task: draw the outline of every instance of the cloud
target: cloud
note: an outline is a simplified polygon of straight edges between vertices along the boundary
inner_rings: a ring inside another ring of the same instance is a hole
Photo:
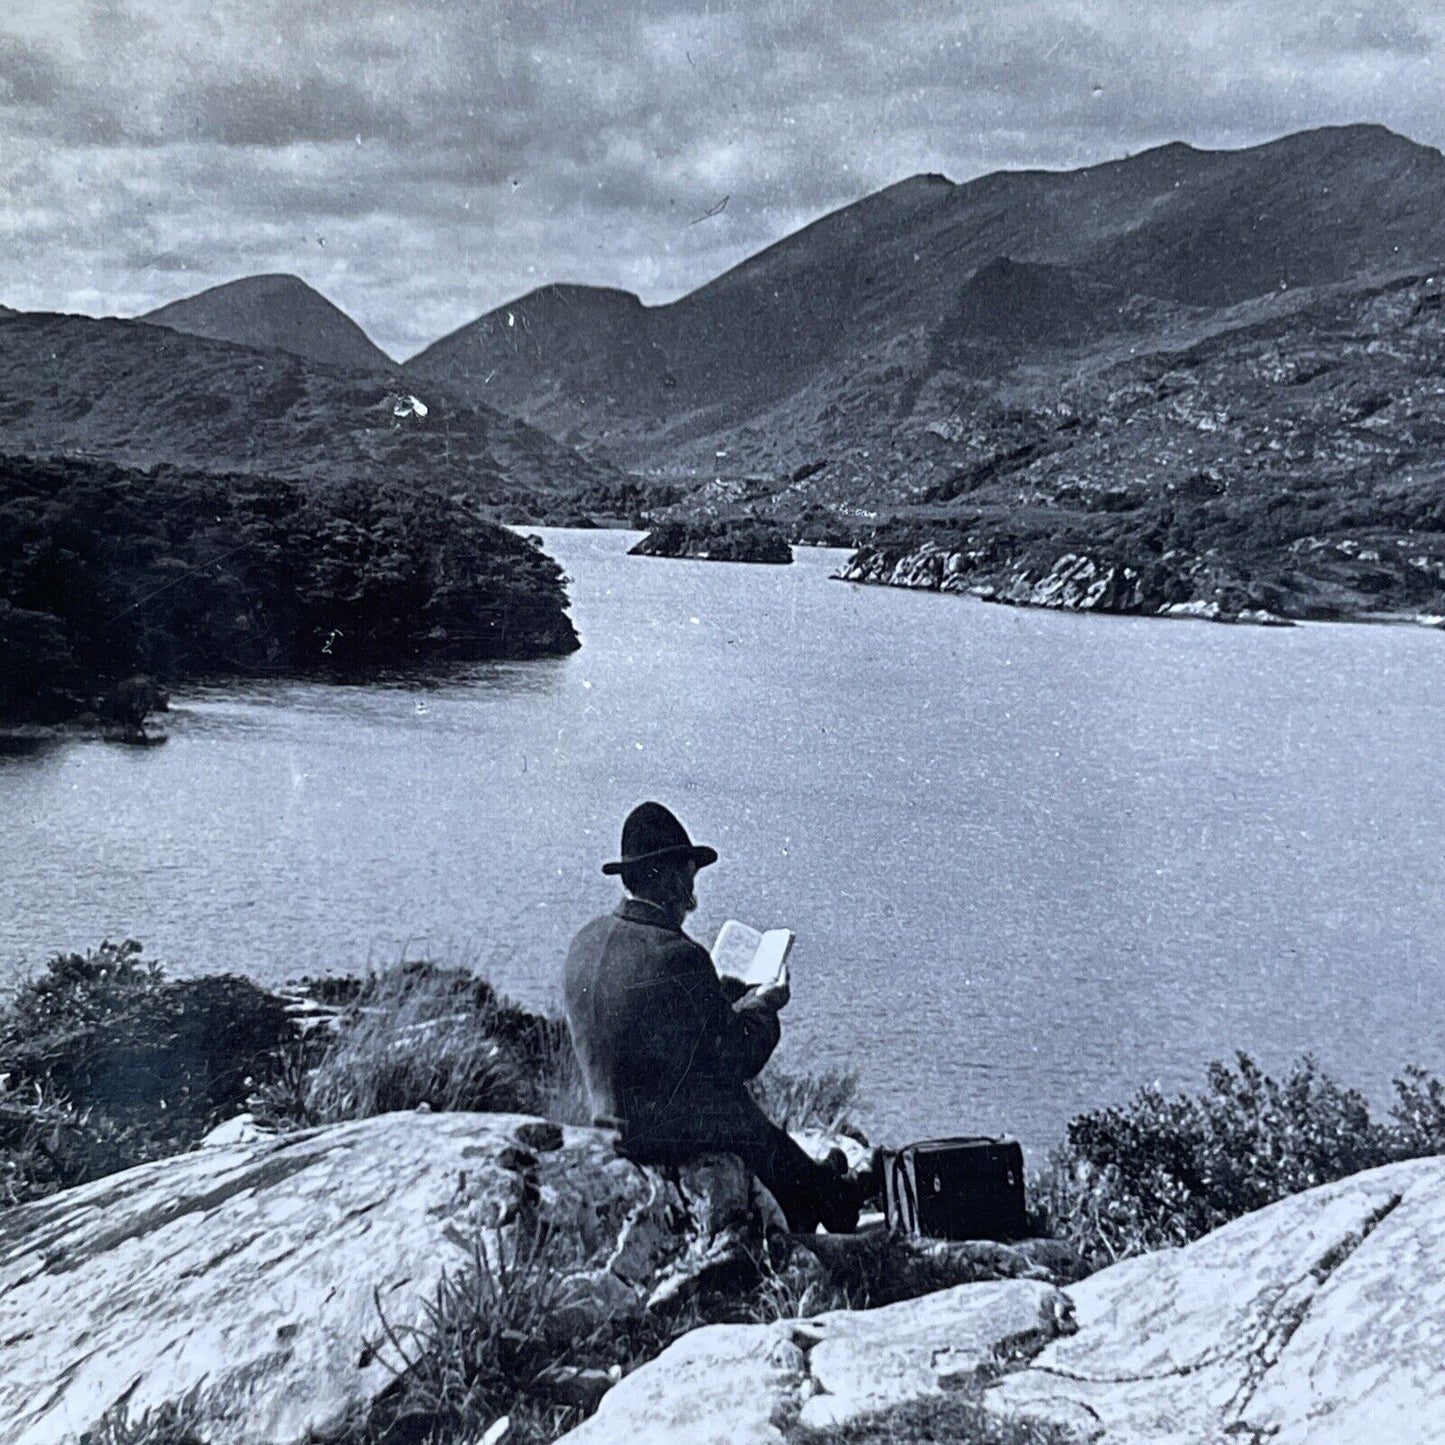
[[[134,312],[250,271],[295,271],[331,295],[392,351],[404,354],[516,293],[553,278],[625,286],[656,302],[681,293],[823,212],[916,171],[935,170],[962,179],[1002,166],[1086,164],[1178,137],[1202,145],[1243,145],[1309,125],[1373,119],[1433,145],[1445,139],[1435,88],[1445,23],[1433,5],[1159,0],[1144,9],[1130,0],[910,0],[896,7],[865,0],[401,0],[167,0],[15,0],[0,27],[0,233],[12,262],[2,300],[24,306]]]

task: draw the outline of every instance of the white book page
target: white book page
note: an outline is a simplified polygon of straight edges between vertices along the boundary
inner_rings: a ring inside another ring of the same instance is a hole
[[[721,928],[711,951],[714,966],[719,975],[739,979],[751,987],[765,986],[777,982],[783,975],[795,935],[787,929],[775,929],[764,932],[736,920],[728,920]]]

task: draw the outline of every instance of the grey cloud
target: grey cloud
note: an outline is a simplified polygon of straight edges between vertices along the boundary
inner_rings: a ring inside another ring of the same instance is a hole
[[[66,87],[61,69],[52,55],[37,45],[12,36],[0,35],[0,107],[33,107],[53,105]]]
[[[20,17],[0,55],[0,179],[9,180],[4,230],[18,282],[0,301],[138,310],[249,270],[297,270],[342,303],[390,349],[404,352],[516,293],[553,278],[623,285],[656,302],[688,289],[818,214],[921,169],[963,179],[998,166],[1085,164],[1175,138],[1205,145],[1248,144],[1306,124],[1377,119],[1433,144],[1445,139],[1430,68],[1443,20],[1424,5],[1160,0],[1143,9],[1131,0],[915,1],[896,7],[869,0],[553,0],[311,0],[168,0],[167,6],[16,0]],[[727,194],[725,211],[697,220]]]
[[[362,88],[327,75],[287,77],[263,72],[241,73],[179,95],[169,103],[167,132],[190,139],[212,139],[222,144],[276,148],[299,143],[378,139],[406,140],[411,134],[412,122],[407,110],[377,101]]]

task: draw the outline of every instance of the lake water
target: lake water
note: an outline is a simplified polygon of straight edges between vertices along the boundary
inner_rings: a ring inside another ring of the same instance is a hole
[[[1445,933],[1445,637],[1410,627],[1321,626],[1274,630],[1025,611],[828,580],[844,553],[801,549],[795,567],[773,568],[625,557],[634,534],[545,531],[546,544],[567,569],[583,650],[566,660],[478,667],[444,684],[234,686],[177,697],[168,746],[147,751],[76,741],[0,761],[0,963],[33,968],[51,952],[133,935],[177,972],[239,970],[268,981],[425,955],[472,963],[522,1002],[557,1006],[559,967],[572,931],[618,896],[599,870],[632,803],[657,796],[723,857],[701,876],[693,932],[707,940],[728,915],[798,932],[782,1060],[857,1068],[875,1138],[894,1141],[944,1132],[1012,1130],[1035,1152],[1055,1142],[1073,1112],[1126,1098],[1139,1084],[1196,1085],[1206,1062],[1242,1047],[1277,1069],[1305,1050],[1376,1097],[1407,1060],[1441,1067]]]

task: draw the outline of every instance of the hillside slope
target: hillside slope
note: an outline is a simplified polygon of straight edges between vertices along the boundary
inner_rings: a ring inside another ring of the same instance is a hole
[[[626,293],[552,285],[515,300],[437,342],[406,364],[410,375],[484,399],[565,439],[635,467],[676,477],[786,472],[817,459],[817,424],[855,395],[860,367],[888,392],[889,416],[943,421],[955,408],[924,415],[923,389],[940,369],[992,384],[1000,373],[1069,348],[1106,341],[1120,357],[1205,314],[1262,296],[1431,265],[1445,254],[1445,157],[1376,126],[1308,131],[1247,150],[1210,152],[1175,144],[1076,172],[999,172],[959,186],[937,176],[914,177],[811,224],[674,303],[648,308]],[[840,441],[868,451],[891,442],[892,426],[863,421]]]
[[[168,463],[211,473],[242,473],[323,483],[368,479],[398,481],[463,493],[493,509],[510,509],[525,517],[543,515],[591,489],[614,486],[621,478],[606,464],[587,460],[527,425],[429,386],[420,398],[396,390],[398,378],[373,371],[323,366],[286,352],[257,350],[195,337],[148,323],[39,313],[0,315],[0,451],[28,455],[77,454],[141,466]]]
[[[318,291],[294,275],[272,274],[242,278],[168,304],[136,318],[192,335],[263,349],[279,349],[329,365],[360,369],[392,370],[396,363],[374,344],[359,325]]]

